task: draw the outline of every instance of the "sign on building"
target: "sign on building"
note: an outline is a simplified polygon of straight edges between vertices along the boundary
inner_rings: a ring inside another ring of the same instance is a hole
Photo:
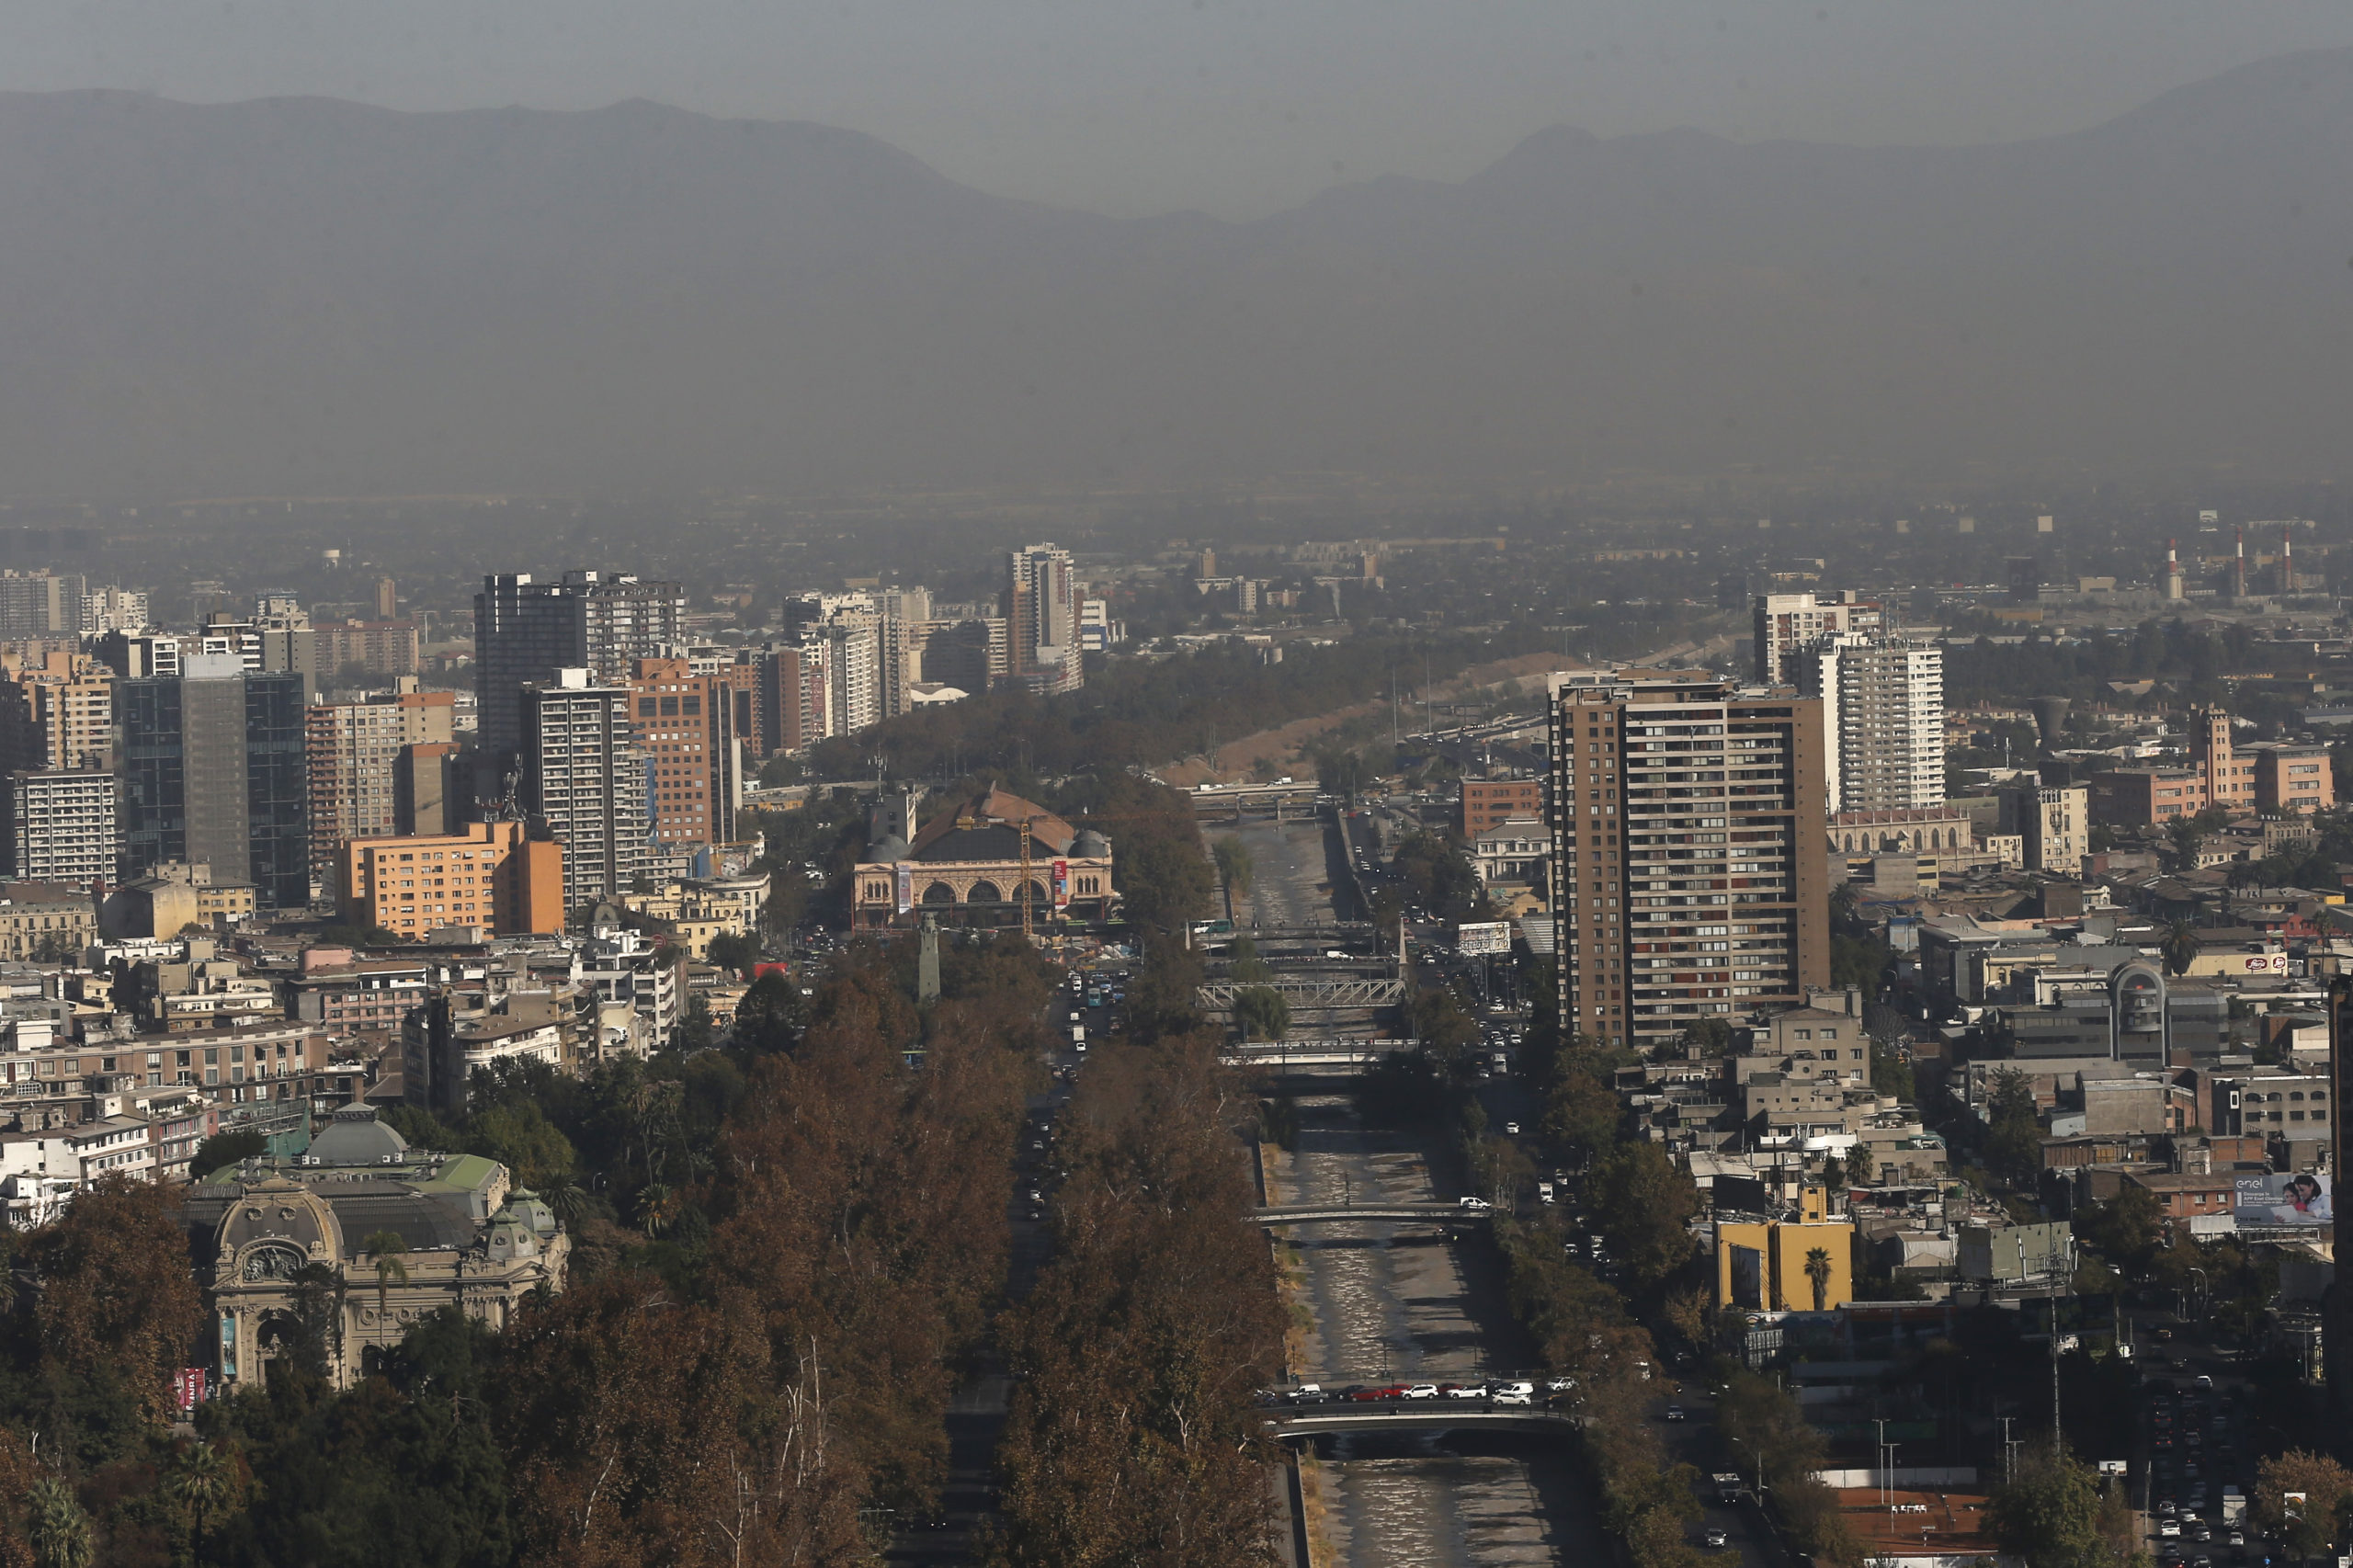
[[[1459,952],[1465,956],[1507,955],[1511,946],[1511,923],[1505,921],[1493,922],[1463,923],[1457,927],[1457,944]]]

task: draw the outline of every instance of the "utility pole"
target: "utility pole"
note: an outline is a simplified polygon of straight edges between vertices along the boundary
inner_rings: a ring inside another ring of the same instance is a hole
[[[2062,1298],[2054,1296],[2050,1299],[2050,1343],[2052,1400],[2053,1455],[2063,1451],[2063,1437],[2061,1416],[2059,1305]]]
[[[2006,1484],[2014,1480],[2018,1440],[2011,1437],[2011,1428],[2015,1416],[1999,1416],[2003,1430],[2004,1476]]]

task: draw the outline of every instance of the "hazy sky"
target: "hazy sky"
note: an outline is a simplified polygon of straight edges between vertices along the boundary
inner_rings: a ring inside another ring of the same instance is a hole
[[[7,0],[0,8],[0,88],[136,87],[194,102],[312,93],[415,109],[508,105],[582,108],[636,96],[726,116],[813,119],[876,133],[961,180],[1001,193],[1126,214],[1193,207],[1240,218],[1290,205],[1333,183],[1388,173],[1461,177],[1544,125],[1567,122],[1607,134],[1688,124],[1738,136],[1931,143],[2007,139],[2091,124],[2181,83],[2290,49],[2353,45],[2353,5],[2344,0]]]

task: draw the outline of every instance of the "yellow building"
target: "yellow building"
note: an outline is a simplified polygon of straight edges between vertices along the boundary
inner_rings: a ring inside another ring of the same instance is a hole
[[[554,842],[529,839],[520,822],[474,823],[460,835],[358,838],[344,843],[339,855],[343,919],[364,928],[381,926],[413,940],[443,926],[477,926],[500,936],[561,932],[564,927],[562,850]]]
[[[1718,1221],[1716,1244],[1717,1305],[1721,1308],[1756,1311],[1828,1311],[1853,1301],[1854,1228],[1851,1220],[1810,1219],[1792,1221]]]

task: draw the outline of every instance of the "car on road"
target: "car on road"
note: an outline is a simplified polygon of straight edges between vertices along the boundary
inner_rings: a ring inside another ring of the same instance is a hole
[[[1665,1412],[1664,1420],[1672,1423],[1683,1423],[1687,1418],[1685,1410],[1680,1405],[1669,1405]]]
[[[1474,1212],[1486,1211],[1492,1210],[1492,1204],[1487,1200],[1472,1196],[1466,1196],[1459,1199],[1459,1206],[1462,1210]]]
[[[1533,1385],[1526,1381],[1503,1381],[1489,1384],[1489,1397],[1494,1403],[1531,1407],[1535,1400]]]
[[[1466,1400],[1482,1399],[1487,1397],[1484,1384],[1450,1384],[1441,1385],[1440,1393],[1445,1398]]]
[[[1404,1397],[1410,1400],[1437,1399],[1440,1392],[1435,1383],[1423,1383],[1409,1386],[1404,1389]]]
[[[1720,1528],[1710,1528],[1703,1535],[1703,1544],[1707,1549],[1719,1550],[1726,1548],[1729,1544],[1727,1533]]]
[[[1520,1132],[1520,1124],[1515,1120],[1506,1122],[1506,1133],[1510,1136],[1518,1136]]]
[[[1323,1401],[1325,1395],[1320,1383],[1309,1382],[1300,1385],[1287,1392],[1284,1397],[1293,1403],[1313,1403]]]
[[[2177,1518],[2167,1517],[2159,1519],[2158,1535],[2163,1539],[2172,1540],[2180,1538],[2182,1531],[2182,1526]]]
[[[1404,1398],[1405,1391],[1403,1385],[1359,1389],[1348,1396],[1358,1402],[1378,1402]]]

